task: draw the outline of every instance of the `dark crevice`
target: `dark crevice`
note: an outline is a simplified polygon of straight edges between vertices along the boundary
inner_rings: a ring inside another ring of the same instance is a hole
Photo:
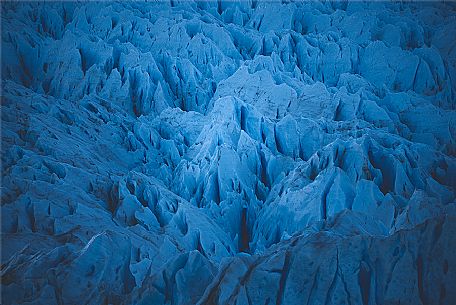
[[[358,275],[358,279],[362,298],[363,305],[368,305],[369,303],[370,292],[371,280],[371,271],[368,265],[363,260],[360,265],[360,267]]]
[[[286,281],[289,273],[291,252],[287,251],[286,250],[284,262],[283,266],[279,283],[279,287],[277,295],[276,304],[277,305],[281,305],[283,301],[283,299],[285,288]]]
[[[247,208],[245,207],[242,209],[241,216],[240,236],[239,241],[239,252],[251,253],[250,252],[250,246],[249,244],[250,240],[250,236],[248,227],[247,222]]]

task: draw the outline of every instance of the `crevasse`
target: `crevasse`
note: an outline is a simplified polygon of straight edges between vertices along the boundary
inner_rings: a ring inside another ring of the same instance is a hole
[[[456,4],[436,2],[162,1],[154,2],[1,2],[2,107],[1,288],[3,304],[452,304],[456,298],[456,158]]]

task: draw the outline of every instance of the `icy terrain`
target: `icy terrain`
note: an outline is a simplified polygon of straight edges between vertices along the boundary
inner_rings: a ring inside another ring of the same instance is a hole
[[[172,1],[151,3],[1,2],[2,104],[1,290],[3,304],[371,304],[456,304],[456,3],[329,2],[257,1],[202,2]]]

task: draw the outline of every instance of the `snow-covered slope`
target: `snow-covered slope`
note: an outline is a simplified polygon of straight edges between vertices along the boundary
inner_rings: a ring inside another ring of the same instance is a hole
[[[240,1],[162,1],[154,2],[79,2],[2,2],[2,112],[1,287],[3,304],[452,304],[456,299],[456,44],[456,6],[452,3]]]

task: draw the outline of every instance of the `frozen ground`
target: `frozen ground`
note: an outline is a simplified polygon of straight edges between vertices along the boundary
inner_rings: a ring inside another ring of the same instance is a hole
[[[198,2],[172,0],[168,2],[79,3],[67,2],[1,3],[2,105],[1,289],[3,304],[373,304],[454,304],[456,297],[456,114],[456,7],[455,3],[331,2],[256,1]]]

